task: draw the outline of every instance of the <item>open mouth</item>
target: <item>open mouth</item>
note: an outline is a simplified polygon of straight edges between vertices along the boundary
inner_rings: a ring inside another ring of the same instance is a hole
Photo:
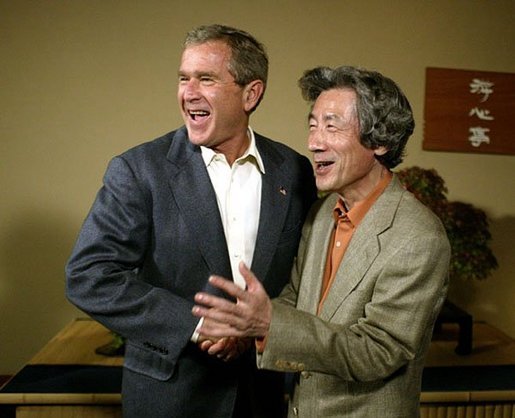
[[[315,165],[316,169],[324,169],[324,168],[329,166],[333,164],[335,162],[329,161],[323,161],[319,162],[315,162]]]
[[[208,117],[210,114],[209,112],[202,110],[190,110],[189,109],[188,114],[192,120],[197,121],[201,120]]]

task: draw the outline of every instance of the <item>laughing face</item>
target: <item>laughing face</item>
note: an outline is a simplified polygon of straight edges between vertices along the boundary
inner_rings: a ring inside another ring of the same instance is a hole
[[[321,191],[336,192],[343,196],[348,205],[360,200],[368,195],[375,186],[384,169],[382,165],[375,159],[375,154],[381,154],[385,152],[384,148],[373,150],[365,148],[360,142],[360,131],[356,108],[356,95],[354,91],[349,89],[333,89],[322,92],[317,99],[309,116],[309,127],[308,148],[314,155],[314,163],[317,188]]]
[[[206,43],[188,46],[183,52],[179,72],[178,99],[184,121],[188,131],[190,141],[195,144],[213,148],[216,152],[227,153],[238,153],[237,149],[248,146],[248,140],[246,134],[248,123],[248,97],[246,88],[236,84],[233,77],[228,71],[231,55],[231,51],[228,45],[221,41],[210,41]]]

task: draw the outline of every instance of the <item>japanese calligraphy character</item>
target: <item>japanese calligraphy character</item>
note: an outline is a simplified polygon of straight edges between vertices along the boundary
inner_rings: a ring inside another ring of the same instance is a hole
[[[487,81],[474,78],[470,84],[470,92],[473,93],[478,94],[482,94],[483,98],[480,102],[484,102],[488,99],[489,95],[493,93],[493,89],[494,83],[492,82]]]
[[[489,128],[477,127],[472,127],[468,129],[470,133],[471,134],[468,139],[474,147],[479,147],[482,143],[486,143],[489,144],[490,142],[490,138],[485,134],[491,130]]]
[[[484,120],[494,120],[494,117],[490,115],[490,111],[486,109],[479,109],[478,107],[474,107],[476,108],[471,109],[469,113],[469,117],[470,116],[476,115],[479,119]]]

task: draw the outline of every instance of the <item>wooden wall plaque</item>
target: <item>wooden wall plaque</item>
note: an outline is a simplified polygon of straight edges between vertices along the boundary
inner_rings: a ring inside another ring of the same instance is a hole
[[[515,73],[488,72],[438,68],[426,68],[426,79],[424,117],[425,121],[424,128],[423,149],[427,150],[501,154],[508,154],[515,155]]]

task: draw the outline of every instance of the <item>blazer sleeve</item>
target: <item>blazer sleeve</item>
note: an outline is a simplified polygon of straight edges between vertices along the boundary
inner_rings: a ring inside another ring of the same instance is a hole
[[[163,288],[157,287],[137,277],[151,246],[151,198],[148,191],[138,182],[129,164],[121,157],[116,157],[110,163],[104,177],[104,183],[85,221],[66,267],[67,283],[67,296],[72,303],[112,330],[130,339],[131,343],[157,352],[173,365],[190,338],[197,322],[191,314],[192,303]]]

